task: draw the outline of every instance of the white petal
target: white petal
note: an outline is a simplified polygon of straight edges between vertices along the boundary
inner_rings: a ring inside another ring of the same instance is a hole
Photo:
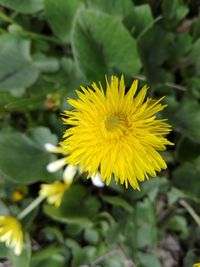
[[[62,158],[62,159],[57,160],[48,164],[47,167],[47,171],[51,173],[58,171],[60,169],[65,165],[66,165],[66,158]]]
[[[50,143],[47,143],[43,146],[45,146],[45,148],[48,152],[55,153],[61,153],[62,151],[61,147],[57,146],[54,145]]]
[[[19,256],[21,254],[22,250],[22,245],[23,245],[21,241],[19,240],[18,240],[16,245],[15,246],[14,251],[15,255]]]
[[[94,186],[99,187],[104,187],[104,182],[103,184],[102,179],[100,173],[98,172],[97,174],[93,174],[91,177],[92,182]]]
[[[68,164],[63,173],[63,178],[64,182],[68,184],[68,183],[72,183],[74,177],[76,173],[78,168],[76,168],[78,167],[71,164]]]

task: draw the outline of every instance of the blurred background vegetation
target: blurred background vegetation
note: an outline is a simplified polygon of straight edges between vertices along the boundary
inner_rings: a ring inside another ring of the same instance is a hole
[[[26,245],[22,255],[18,258],[2,245],[0,248],[1,266],[6,266],[8,258],[16,267],[35,267],[46,266],[50,267],[83,266],[126,267],[130,266],[145,267],[191,267],[194,262],[200,261],[200,174],[200,15],[200,0],[151,0],[147,1],[129,0],[0,0],[0,172],[0,215],[9,213],[16,215],[37,196],[41,182],[51,182],[62,178],[62,170],[52,174],[47,172],[46,165],[57,158],[45,150],[44,143],[56,144],[62,139],[63,127],[60,114],[64,109],[69,109],[66,98],[75,96],[75,90],[81,85],[87,86],[93,81],[103,81],[106,74],[124,75],[128,85],[135,79],[139,79],[141,86],[147,83],[150,87],[149,94],[156,98],[166,95],[165,101],[169,106],[161,115],[168,118],[174,129],[168,138],[176,145],[163,154],[168,164],[168,169],[150,180],[143,183],[140,192],[114,185],[107,187],[99,188],[92,185],[91,181],[77,175],[74,184],[65,194],[59,210],[44,203],[22,221],[26,232]]]

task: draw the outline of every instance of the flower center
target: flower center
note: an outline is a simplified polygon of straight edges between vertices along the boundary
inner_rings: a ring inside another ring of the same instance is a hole
[[[109,116],[105,121],[105,126],[108,131],[112,131],[120,127],[120,119],[117,117],[119,116],[113,115]]]

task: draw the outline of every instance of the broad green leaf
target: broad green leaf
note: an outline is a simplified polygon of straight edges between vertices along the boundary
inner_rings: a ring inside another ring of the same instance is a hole
[[[180,198],[183,198],[187,195],[183,194],[185,193],[175,187],[172,187],[170,191],[169,191],[167,195],[169,204],[171,205],[176,203]]]
[[[0,95],[0,105],[1,109],[4,109],[4,106],[11,102],[18,100],[18,98],[12,95],[7,92],[1,92]]]
[[[125,197],[129,199],[130,199],[133,208],[136,200],[144,198],[146,196],[152,196],[152,195],[156,196],[159,191],[166,191],[166,190],[168,186],[168,182],[165,178],[161,177],[154,177],[150,179],[141,184],[141,190],[139,191],[135,191],[133,195],[132,187],[126,191]]]
[[[198,77],[200,74],[200,37],[193,45],[192,50],[189,56],[188,55],[189,61],[189,62],[193,64],[195,67],[195,73]]]
[[[59,62],[57,58],[53,57],[47,57],[43,55],[42,55],[39,54],[34,56],[34,66],[39,70],[42,72],[48,72],[53,73],[58,71],[59,69]]]
[[[177,215],[169,219],[169,222],[168,220],[165,226],[166,228],[167,229],[171,231],[179,232],[183,235],[182,236],[186,238],[188,235],[189,234],[187,221],[185,217],[180,215]]]
[[[180,162],[182,162],[190,161],[196,158],[200,155],[200,144],[198,143],[193,142],[187,138],[184,138],[180,140],[178,144],[177,142],[176,154],[177,158]]]
[[[55,226],[48,226],[43,229],[42,230],[41,234],[46,237],[44,238],[52,242],[52,241],[56,241],[55,240],[61,243],[65,242],[64,241],[64,237],[62,231],[62,230]]]
[[[7,91],[15,89],[15,90],[28,87],[32,85],[37,79],[39,74],[39,71],[33,64],[30,53],[30,44],[31,46],[30,40],[7,34],[0,35],[0,91]]]
[[[139,259],[141,264],[140,266],[143,267],[162,267],[162,266],[157,256],[152,254],[148,253],[139,252],[137,255]]]
[[[185,257],[184,256],[183,263],[183,267],[193,266],[194,263],[199,263],[199,257],[198,252],[197,250],[197,255],[195,255],[195,251],[192,247],[192,249],[188,250]]]
[[[0,0],[0,4],[6,7],[14,10],[21,13],[29,14],[37,12],[43,9],[43,0]]]
[[[63,215],[59,209],[49,205],[45,205],[44,208],[44,213],[54,220],[62,223],[73,224],[79,224],[83,226],[81,227],[88,227],[93,224],[92,223],[88,218],[79,216],[71,216]]]
[[[151,9],[149,5],[148,4],[144,4],[142,5],[136,6],[130,11],[128,15],[124,20],[125,25],[127,26],[130,31],[134,33],[134,36],[138,36],[146,29],[150,26],[153,21],[153,17]]]
[[[74,18],[77,11],[81,3],[81,0],[72,0],[74,1],[66,0],[55,0],[57,1],[51,0],[45,0],[45,11],[48,23],[49,23],[51,27],[53,32],[61,41],[65,42],[69,42],[72,27]]]
[[[126,260],[128,263],[128,260],[124,258],[128,256],[123,255],[125,256],[123,257],[120,253],[116,251],[116,254],[112,255],[112,257],[105,257],[104,265],[102,266],[107,267],[124,267],[125,265]],[[132,263],[129,264],[132,266]]]
[[[98,256],[97,248],[92,246],[87,246],[81,247],[77,241],[68,238],[67,240],[66,238],[66,245],[72,252],[72,261],[70,266],[75,267],[80,266],[84,266],[84,264],[89,264],[97,258]]]
[[[84,264],[89,263],[93,260],[95,259],[96,253],[96,249],[97,251],[96,247],[88,246],[86,247],[84,247],[76,250],[73,256],[72,267],[75,267],[80,266]]]
[[[92,245],[94,245],[98,243],[99,241],[99,234],[97,230],[92,228],[86,228],[84,232],[84,238],[86,242]]]
[[[114,206],[118,206],[129,212],[130,212],[134,209],[133,208],[127,201],[122,198],[118,196],[117,196],[101,195],[101,198],[106,202]]]
[[[66,252],[66,251],[63,247],[59,246],[60,247],[56,246],[51,246],[47,247],[36,252],[32,254],[32,261],[37,261],[47,259],[54,256],[54,255],[65,254]]]
[[[6,104],[5,107],[6,110],[11,112],[15,111],[19,111],[23,112],[23,111],[39,109],[44,109],[45,94],[39,94],[39,95],[35,95],[29,98],[25,98],[23,99],[19,98],[11,100],[10,103]]]
[[[100,204],[97,198],[93,196],[91,196],[87,198],[86,195],[86,191],[84,187],[80,185],[73,185],[72,187],[67,190],[66,191],[63,197],[61,205],[59,208],[55,208],[51,206],[47,206],[47,204],[44,208],[44,212],[51,217],[56,220],[65,223],[80,224],[83,226],[89,226],[91,223],[90,219],[96,215],[100,207]]]
[[[62,214],[68,217],[82,217],[91,218],[96,215],[100,207],[100,203],[96,197],[94,196],[86,197],[86,193],[85,188],[80,185],[74,185],[65,192],[62,203],[60,207],[60,212],[61,210]]]
[[[31,263],[30,267],[39,267],[43,266],[54,267],[66,267],[66,259],[65,255],[57,254],[50,254],[52,255],[48,255],[50,256],[46,258],[41,260],[32,260]]]
[[[142,35],[138,42],[138,45],[141,57],[144,67],[144,71],[145,75],[147,78],[151,83],[156,85],[162,82],[163,83],[171,79],[171,77],[162,66],[169,56],[168,50],[174,42],[174,36],[171,32],[167,32],[163,30],[160,26],[155,25],[150,29],[146,32],[146,33]]]
[[[171,20],[172,25],[175,25],[186,16],[189,11],[188,7],[187,6],[184,2],[183,0],[173,0],[169,1],[167,0],[163,0],[162,3],[162,8],[164,16],[164,17],[169,26]]]
[[[86,0],[84,1],[87,8],[100,11],[117,17],[122,18],[129,14],[133,7],[133,2],[130,0],[117,0],[113,1],[103,0]]]
[[[200,125],[200,114],[199,103],[195,99],[189,98],[185,98],[181,103],[177,103],[175,107],[173,103],[169,102],[168,101],[169,105],[168,111],[166,111],[166,113],[170,112],[170,108],[174,110],[173,115],[169,114],[169,122],[174,126],[175,130],[176,130],[182,134],[183,136],[188,138],[194,142],[200,143],[200,127],[197,126]]]
[[[155,207],[147,197],[143,202],[138,202],[136,206],[136,209],[133,215],[135,219],[135,236],[137,244],[137,247],[140,248],[144,247],[148,245],[155,245],[157,241],[157,237],[158,231],[157,233],[156,218],[156,214]]]
[[[189,194],[198,198],[199,198],[200,194],[200,178],[199,180],[200,172],[200,157],[196,158],[198,159],[188,162],[184,163],[175,169],[173,173],[173,180],[175,184],[176,185],[183,190]]]
[[[44,144],[50,141],[54,144],[56,139],[54,135],[51,134],[49,130],[45,128],[40,127],[30,131],[31,137],[21,133],[17,132],[9,132],[11,133],[3,132],[0,133],[0,148],[1,146],[0,155],[0,172],[7,177],[18,183],[30,184],[37,181],[41,180],[46,181],[52,180],[53,176],[47,172],[46,167],[49,162],[56,157],[53,156],[44,149]]]
[[[90,80],[97,80],[102,78],[106,74],[115,73],[124,74],[127,76],[131,76],[138,73],[141,67],[140,59],[138,54],[135,40],[119,20],[106,14],[88,10],[82,10],[76,18],[76,19],[73,31],[73,38],[72,43],[75,59],[83,74]]]

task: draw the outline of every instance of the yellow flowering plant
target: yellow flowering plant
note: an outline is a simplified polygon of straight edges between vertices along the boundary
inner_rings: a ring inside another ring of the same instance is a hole
[[[156,171],[159,172],[167,167],[165,162],[159,152],[165,150],[167,145],[173,144],[164,137],[171,131],[171,126],[167,124],[165,119],[158,119],[155,114],[164,109],[167,106],[160,103],[163,98],[156,100],[151,98],[145,99],[148,88],[145,86],[136,94],[138,90],[138,81],[134,80],[127,94],[123,76],[119,80],[116,76],[112,76],[110,85],[106,79],[106,89],[105,93],[101,84],[92,83],[92,88],[87,88],[81,87],[81,91],[77,91],[78,100],[69,99],[68,101],[74,108],[74,110],[64,112],[64,123],[72,127],[66,130],[64,136],[65,140],[62,143],[63,149],[69,153],[66,162],[75,165],[81,164],[83,171],[88,171],[90,176],[100,171],[102,179],[109,186],[113,174],[116,183],[124,184],[127,188],[129,183],[135,189],[140,189],[138,181],[142,181],[156,175]]]
[[[23,247],[23,231],[21,223],[15,218],[11,216],[0,216],[0,242],[3,242],[9,248],[13,249],[13,250],[16,255],[20,255],[22,253]]]
[[[80,266],[133,267],[200,267],[200,129],[200,32],[199,1],[169,0],[156,1],[118,0],[0,0],[0,221],[0,266],[25,267],[76,267]]]

